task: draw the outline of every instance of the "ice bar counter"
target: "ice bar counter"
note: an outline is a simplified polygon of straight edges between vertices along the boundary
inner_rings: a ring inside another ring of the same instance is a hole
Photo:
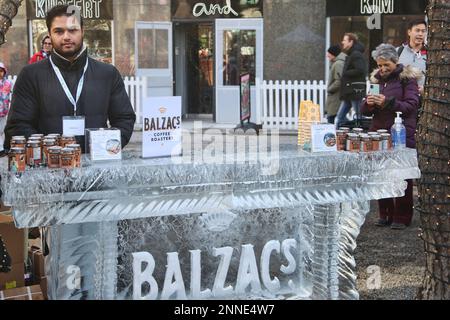
[[[1,159],[2,188],[5,204],[12,205],[16,226],[20,228],[44,227],[49,254],[45,257],[49,299],[344,299],[358,299],[354,253],[357,237],[370,207],[370,200],[403,196],[407,179],[420,178],[416,149],[367,153],[338,152],[327,154],[313,154],[300,150],[294,145],[281,145],[277,152],[269,152],[264,159],[257,154],[226,154],[227,162],[200,162],[177,158],[143,159],[137,154],[124,150],[123,161],[102,163],[83,161],[82,167],[68,170],[40,168],[26,171],[19,176],[7,171],[7,158]]]

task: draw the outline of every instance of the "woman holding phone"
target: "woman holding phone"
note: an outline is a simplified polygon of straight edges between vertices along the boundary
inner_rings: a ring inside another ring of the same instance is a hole
[[[396,116],[396,112],[402,112],[403,123],[406,128],[406,146],[410,148],[415,148],[415,135],[417,120],[417,114],[419,106],[419,89],[417,80],[421,77],[421,71],[411,66],[406,67],[399,63],[399,57],[395,47],[389,44],[381,44],[372,53],[372,57],[376,60],[378,68],[372,73],[371,82],[375,85],[371,87],[371,91],[363,101],[361,107],[362,114],[366,116],[373,116],[370,132],[382,129],[390,130],[393,124]],[[392,199],[383,199],[378,201],[379,205],[379,219],[377,223],[378,226],[389,226],[393,229],[405,229],[411,222],[413,214],[413,185],[412,180],[407,180],[408,185],[404,197]]]

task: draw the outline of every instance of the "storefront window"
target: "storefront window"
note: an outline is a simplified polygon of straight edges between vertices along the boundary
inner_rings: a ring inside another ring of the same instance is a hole
[[[107,63],[112,63],[112,44],[111,21],[107,20],[84,20],[84,43],[88,49],[88,54],[95,59]],[[33,52],[38,52],[41,48],[41,42],[44,36],[48,34],[48,32],[45,20],[32,20],[33,43]]]
[[[240,81],[240,75],[244,73],[250,73],[251,83],[253,86],[255,82],[255,74],[256,70],[255,67],[256,55],[255,51],[256,43],[256,30],[225,30],[224,33],[224,77],[223,75],[224,85],[239,85]]]
[[[134,76],[136,71],[135,52],[135,29],[137,21],[151,22],[170,21],[170,0],[114,0],[114,27],[115,65],[122,75],[127,76]],[[161,59],[155,59],[153,63],[161,63]],[[146,63],[150,64],[152,63],[149,59]],[[167,54],[165,58],[167,59]]]
[[[169,36],[167,30],[149,29],[138,29],[138,58],[139,64],[136,68],[143,69],[165,69],[169,68],[169,63],[168,58],[169,56],[167,51],[168,47]]]
[[[424,15],[400,16],[395,16],[384,16],[383,21],[383,43],[389,43],[395,46],[399,46],[403,43],[406,42],[408,37],[407,34],[408,23],[411,21],[424,20]]]
[[[370,33],[367,27],[367,17],[362,16],[358,17],[331,17],[331,45],[341,44],[343,37],[345,33],[355,33],[358,37],[360,42],[364,45],[366,49],[365,54],[367,61],[369,61],[369,48],[371,39],[370,38]]]

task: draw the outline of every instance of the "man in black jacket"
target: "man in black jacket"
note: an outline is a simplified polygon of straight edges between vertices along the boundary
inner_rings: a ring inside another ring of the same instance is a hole
[[[339,128],[342,123],[346,121],[346,116],[352,107],[358,118],[360,117],[359,106],[366,93],[366,79],[368,72],[368,65],[366,59],[363,54],[365,50],[364,46],[358,41],[357,35],[350,33],[345,33],[342,43],[342,49],[347,55],[341,79],[341,87],[340,91],[341,105],[337,114],[337,118],[336,123]]]
[[[5,149],[9,149],[10,140],[13,135],[23,135],[27,137],[36,133],[46,134],[55,133],[66,134],[69,130],[76,135],[77,139],[84,151],[84,128],[106,128],[108,119],[111,126],[121,130],[122,148],[128,143],[132,134],[136,116],[126,92],[122,77],[115,67],[95,60],[88,57],[86,48],[83,44],[84,29],[83,22],[78,10],[74,6],[62,5],[52,8],[47,15],[46,22],[49,34],[51,38],[54,50],[49,59],[24,67],[20,73],[15,84],[11,107],[5,131],[6,138]]]

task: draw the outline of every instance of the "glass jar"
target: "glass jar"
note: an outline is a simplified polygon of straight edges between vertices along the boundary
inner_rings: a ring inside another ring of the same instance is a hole
[[[353,133],[349,133],[348,135],[347,133],[346,149],[347,151],[357,153],[360,151],[360,138],[358,134]]]
[[[57,145],[57,141],[54,139],[45,139],[44,141],[43,139],[42,156],[42,163],[43,165],[47,165],[48,161],[48,148],[51,147],[55,146]]]
[[[81,167],[81,156],[82,152],[81,147],[79,144],[70,144],[66,146],[68,147],[66,148],[70,148],[74,150],[75,158],[75,166],[73,167]]]
[[[75,166],[75,150],[71,148],[66,147],[61,149],[61,168],[74,168]]]
[[[388,133],[383,133],[382,135],[381,133],[382,150],[392,150],[392,142],[391,135]]]
[[[63,135],[60,140],[60,146],[64,148],[69,144],[75,144],[76,142],[75,136]]]
[[[361,128],[353,128],[352,133],[361,134],[365,131]]]
[[[47,137],[51,139],[55,139],[57,143],[57,145],[60,145],[61,135],[57,133],[52,133],[54,134],[48,134]]]
[[[8,154],[8,170],[11,172],[24,172],[26,167],[26,153],[25,148],[18,147],[15,147],[11,148]]]
[[[27,141],[25,137],[23,136],[15,136],[11,138],[10,144],[10,148],[21,148],[25,149],[26,145],[26,141]]]
[[[38,138],[43,139],[44,138],[44,134],[33,134],[29,137],[32,138]]]
[[[53,146],[48,148],[48,164],[47,162],[48,168],[60,168],[61,166],[61,152],[62,148],[59,146]]]
[[[377,129],[377,133],[381,135],[381,134],[385,134],[388,133],[388,130],[384,129],[379,129],[378,131]]]
[[[381,135],[377,135],[379,134],[375,135],[371,135],[372,145],[372,151],[382,151],[382,148]]]
[[[341,129],[337,130],[336,129],[337,143],[337,150],[340,151],[345,151],[346,149],[346,145],[347,133],[343,130],[339,130]]]
[[[41,164],[42,160],[42,156],[41,141],[39,140],[29,140],[26,145],[26,163],[31,167],[39,166]]]
[[[361,135],[360,138],[360,151],[363,152],[371,152],[372,150],[372,141],[369,135]]]

